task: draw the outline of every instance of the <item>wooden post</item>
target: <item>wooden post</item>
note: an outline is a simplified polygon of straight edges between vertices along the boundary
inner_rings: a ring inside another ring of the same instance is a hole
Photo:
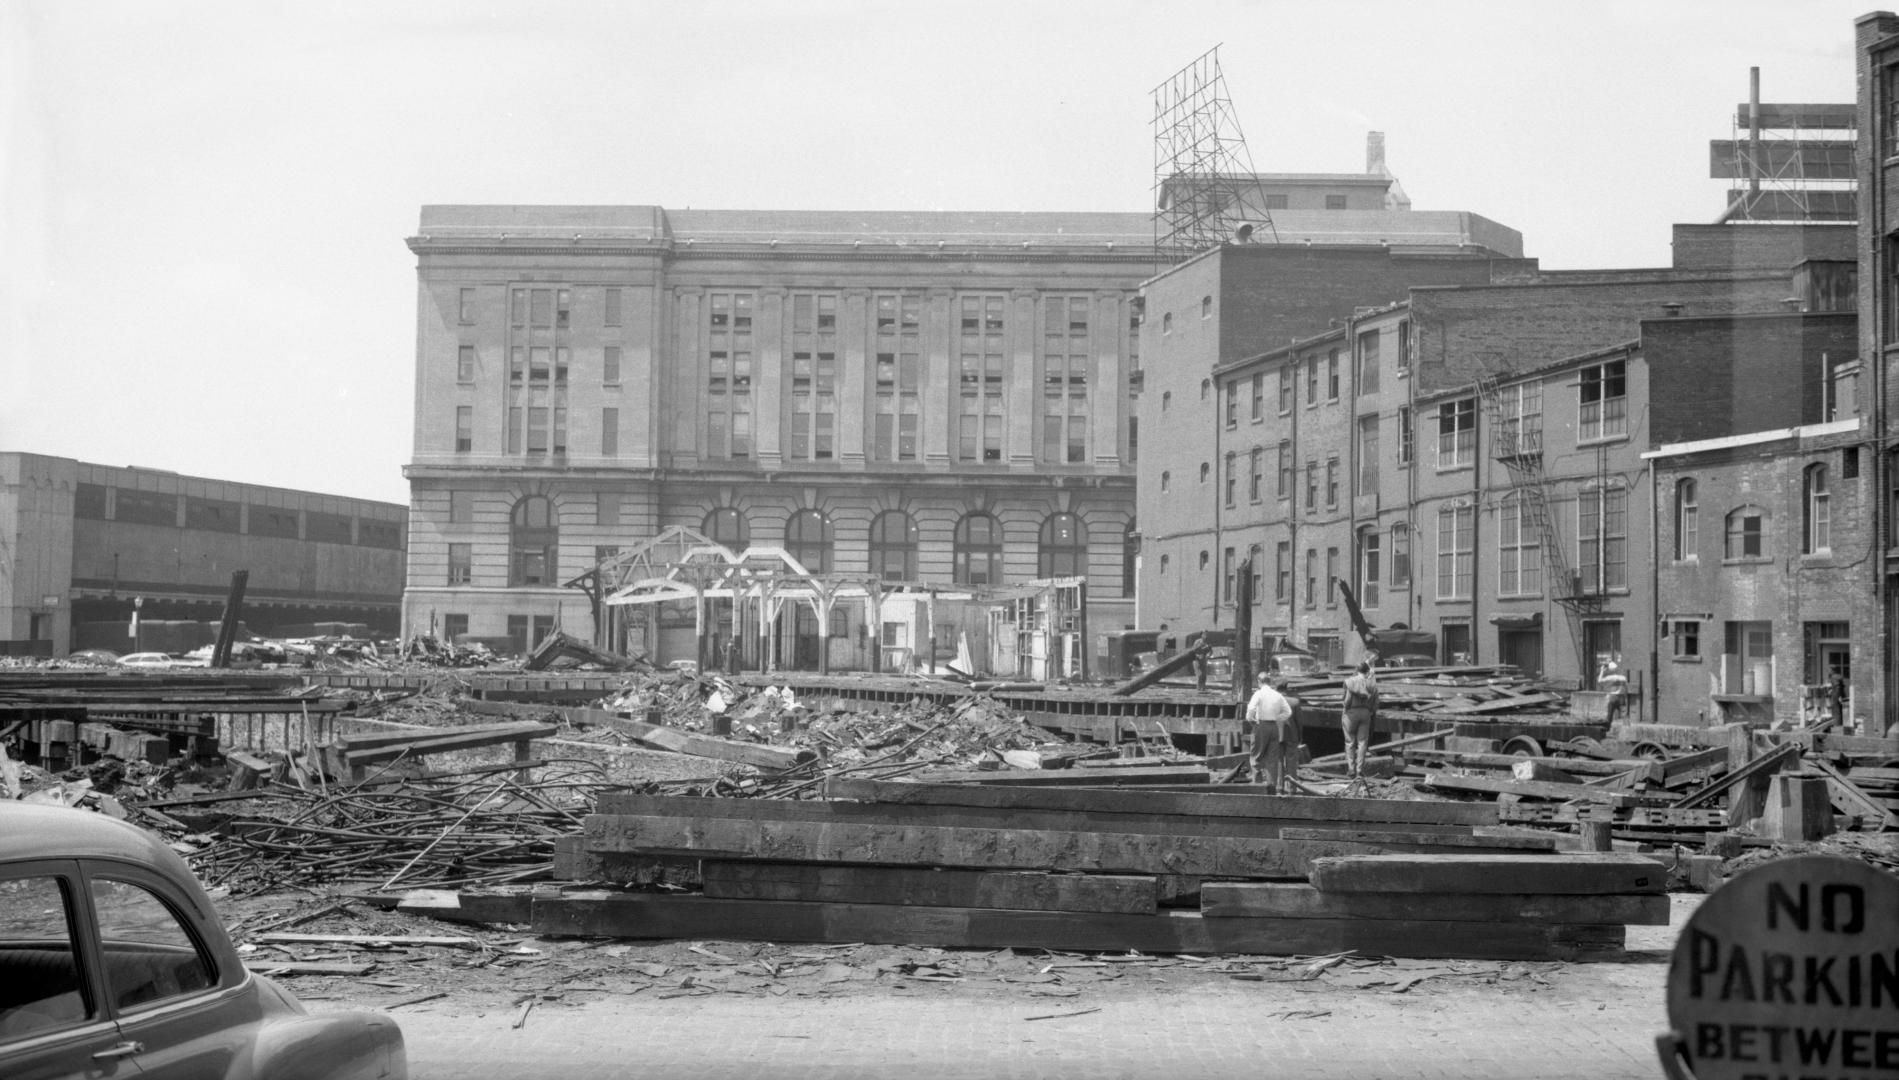
[[[1580,837],[1579,850],[1592,851],[1604,852],[1612,850],[1611,831],[1611,822],[1607,820],[1583,819],[1578,821],[1578,832]]]

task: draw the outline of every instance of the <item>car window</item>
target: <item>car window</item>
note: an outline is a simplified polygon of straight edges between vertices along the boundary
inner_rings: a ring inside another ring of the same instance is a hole
[[[215,984],[214,967],[168,905],[142,885],[95,876],[91,884],[106,974],[107,997],[120,1009],[161,1000],[208,988]]]
[[[81,977],[75,938],[63,880],[53,875],[0,880],[0,1044],[88,1020],[96,1011]]]

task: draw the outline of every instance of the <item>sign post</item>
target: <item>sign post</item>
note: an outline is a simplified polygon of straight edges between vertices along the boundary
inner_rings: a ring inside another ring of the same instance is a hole
[[[1735,877],[1710,895],[1686,923],[1671,960],[1666,1008],[1673,1029],[1656,1040],[1665,1072],[1676,1080],[1773,1080],[1810,1077],[1852,1080],[1899,1076],[1899,877],[1853,858],[1812,854],[1767,863]]]

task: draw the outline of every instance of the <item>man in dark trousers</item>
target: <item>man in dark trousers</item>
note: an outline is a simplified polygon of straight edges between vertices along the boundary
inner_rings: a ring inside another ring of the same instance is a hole
[[[1261,672],[1257,677],[1258,688],[1247,705],[1245,719],[1253,728],[1253,782],[1265,782],[1274,793],[1290,793],[1292,781],[1292,755],[1296,753],[1301,738],[1291,703],[1271,684],[1267,673]]]
[[[1369,661],[1359,663],[1354,674],[1344,679],[1341,719],[1349,777],[1353,785],[1362,784],[1364,763],[1379,702],[1379,692]]]

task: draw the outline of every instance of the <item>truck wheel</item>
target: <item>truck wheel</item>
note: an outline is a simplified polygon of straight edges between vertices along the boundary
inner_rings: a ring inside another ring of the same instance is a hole
[[[1658,744],[1651,742],[1639,742],[1633,748],[1633,754],[1637,757],[1652,760],[1665,760],[1667,756],[1665,748]]]
[[[1538,740],[1528,736],[1521,735],[1510,738],[1502,745],[1502,753],[1522,757],[1539,757],[1544,756],[1542,746]]]

